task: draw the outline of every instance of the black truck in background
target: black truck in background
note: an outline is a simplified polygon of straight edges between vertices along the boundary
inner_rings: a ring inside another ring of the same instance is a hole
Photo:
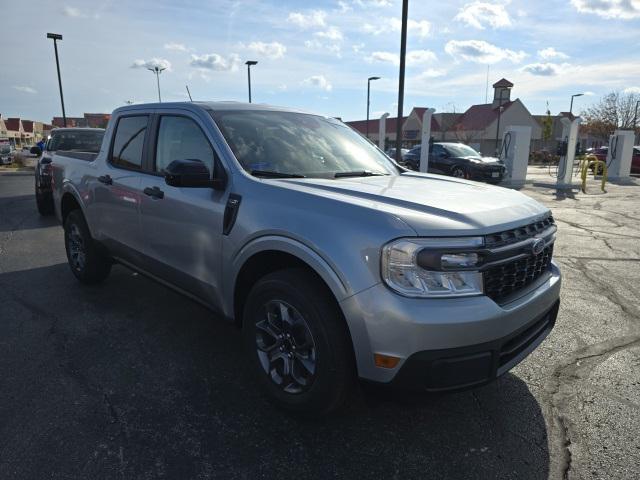
[[[54,210],[52,195],[51,176],[51,165],[57,155],[61,155],[87,161],[92,161],[100,150],[104,136],[105,130],[97,128],[59,128],[52,131],[51,135],[45,145],[45,150],[41,151],[39,147],[32,147],[31,153],[39,156],[35,169],[35,192],[37,207],[40,214],[45,215],[53,214]]]

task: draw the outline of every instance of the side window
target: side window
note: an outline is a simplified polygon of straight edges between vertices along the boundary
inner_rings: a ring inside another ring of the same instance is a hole
[[[119,119],[115,133],[111,162],[115,166],[129,169],[138,170],[142,170],[143,148],[148,119],[148,116],[140,116],[124,117]]]
[[[209,142],[200,128],[193,120],[186,117],[172,116],[162,116],[158,133],[155,163],[155,172],[163,172],[170,163],[176,160],[198,160],[206,166],[211,176],[214,169],[214,160],[215,154]]]
[[[432,150],[432,155],[435,157],[440,157],[445,153],[445,149],[440,145],[434,144]]]

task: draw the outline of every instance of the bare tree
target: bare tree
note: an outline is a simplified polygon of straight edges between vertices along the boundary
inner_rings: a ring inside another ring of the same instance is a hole
[[[636,108],[636,104],[640,99],[640,94],[632,93],[611,92],[603,97],[596,103],[584,110],[581,115],[585,120],[584,127],[590,134],[605,139],[616,129],[634,129],[634,124]]]

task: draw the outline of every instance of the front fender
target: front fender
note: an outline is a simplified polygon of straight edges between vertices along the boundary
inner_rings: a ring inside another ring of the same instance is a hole
[[[342,273],[326,259],[313,249],[296,239],[277,235],[265,235],[251,240],[246,244],[227,262],[223,266],[223,277],[232,280],[224,285],[223,299],[224,303],[223,310],[227,316],[233,317],[234,305],[235,287],[239,273],[245,263],[254,255],[266,251],[279,251],[296,257],[311,267],[323,280],[332,292],[338,302],[353,294]]]

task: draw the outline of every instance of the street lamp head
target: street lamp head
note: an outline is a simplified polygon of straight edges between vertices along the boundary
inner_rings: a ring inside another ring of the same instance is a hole
[[[255,65],[259,62],[255,61],[254,61],[248,60],[250,61],[246,61],[245,64],[249,66]]]
[[[45,38],[57,40],[62,40],[63,38],[61,34],[50,33],[47,33]]]
[[[572,97],[577,97],[585,95],[584,93],[580,93],[572,95]]]
[[[369,81],[377,80],[381,78],[382,77],[375,76],[371,76],[373,77],[369,77],[368,80]]]

